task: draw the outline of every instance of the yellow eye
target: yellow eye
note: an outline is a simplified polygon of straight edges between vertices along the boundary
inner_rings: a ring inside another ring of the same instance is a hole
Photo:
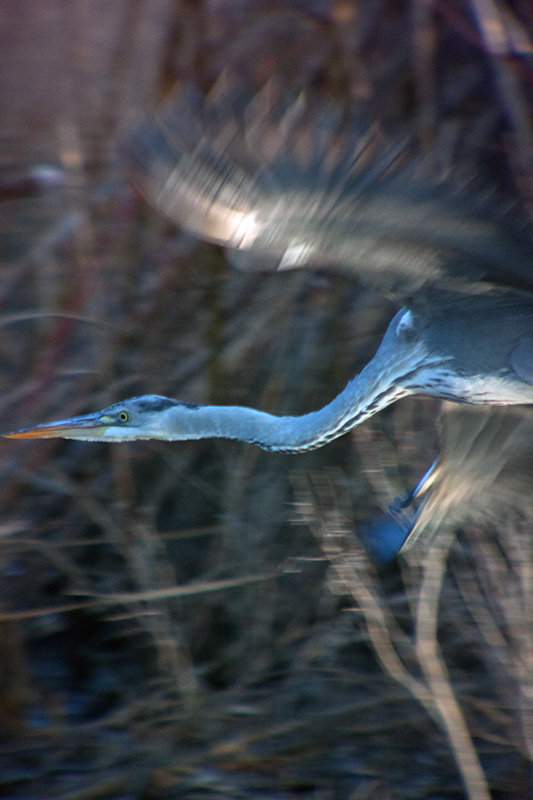
[[[118,418],[120,422],[125,423],[129,421],[130,417],[129,413],[125,411],[121,411],[118,415]]]

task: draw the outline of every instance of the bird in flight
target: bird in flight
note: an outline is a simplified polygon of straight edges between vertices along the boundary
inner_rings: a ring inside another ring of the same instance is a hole
[[[326,407],[300,416],[279,416],[241,406],[202,406],[154,395],[131,398],[95,413],[18,430],[6,436],[27,439],[59,437],[92,441],[226,439],[244,441],[272,451],[294,453],[322,447],[402,397],[421,394],[461,403],[495,406],[533,404],[533,262],[531,242],[525,229],[507,223],[488,203],[467,197],[425,174],[420,164],[406,159],[404,145],[386,144],[368,127],[343,129],[334,111],[321,107],[313,116],[300,98],[291,104],[276,103],[262,96],[245,105],[225,94],[202,98],[193,89],[185,88],[151,121],[140,126],[126,147],[141,189],[159,211],[198,236],[224,246],[240,267],[279,270],[302,268],[329,270],[358,278],[400,305],[374,358]],[[434,479],[435,465],[418,487],[419,493]]]

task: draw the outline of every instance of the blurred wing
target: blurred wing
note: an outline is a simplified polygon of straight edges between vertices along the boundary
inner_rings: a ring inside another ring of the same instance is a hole
[[[341,113],[323,105],[310,109],[302,96],[290,105],[272,97],[268,87],[250,103],[239,103],[229,92],[216,93],[204,100],[192,89],[181,90],[152,123],[142,124],[125,147],[141,189],[150,201],[170,219],[203,238],[231,249],[239,266],[278,269],[309,267],[339,270],[357,276],[381,292],[403,299],[427,283],[449,287],[479,287],[479,282],[533,290],[532,243],[524,230],[505,227],[500,216],[453,192],[441,182],[420,176],[426,167],[407,163],[406,142],[387,145],[373,129],[348,123]]]
[[[441,526],[456,527],[467,523],[485,521],[500,523],[510,512],[525,515],[533,513],[533,413],[531,408],[518,406],[499,407],[463,405],[446,402],[442,403],[442,450],[437,460],[415,492],[415,499],[424,498],[414,518],[404,550],[410,549],[420,536],[429,541]]]

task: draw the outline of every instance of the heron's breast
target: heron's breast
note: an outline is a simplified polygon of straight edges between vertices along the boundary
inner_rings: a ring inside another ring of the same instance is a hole
[[[474,404],[503,405],[533,404],[533,385],[525,382],[512,374],[496,375],[463,375],[450,370],[442,370],[426,374],[423,369],[416,375],[416,385],[411,388],[416,393],[427,394],[449,400]]]

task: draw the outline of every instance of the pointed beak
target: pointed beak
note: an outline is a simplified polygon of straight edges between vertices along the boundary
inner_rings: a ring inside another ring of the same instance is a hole
[[[111,424],[111,420],[106,422],[104,417],[99,413],[92,414],[26,428],[2,435],[6,438],[28,439],[57,438],[82,439],[97,439],[102,437]]]

